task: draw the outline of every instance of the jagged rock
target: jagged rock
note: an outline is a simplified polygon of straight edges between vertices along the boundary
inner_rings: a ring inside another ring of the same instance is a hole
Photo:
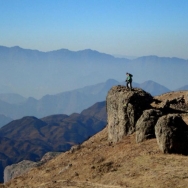
[[[150,109],[149,110],[145,110],[141,116],[138,120],[136,124],[136,142],[138,143],[151,138],[155,138],[155,126],[157,121],[160,116],[162,116],[162,112],[160,110]]]
[[[186,112],[188,112],[188,103],[185,102],[188,100],[185,100],[185,96],[183,95],[181,96],[180,96],[170,100],[169,103],[170,103],[170,107],[174,109]]]
[[[19,163],[7,166],[4,171],[4,183],[5,183],[14,178],[26,172],[32,168],[32,167],[36,166],[37,163],[32,161],[26,160],[24,160],[20,162]]]
[[[163,109],[171,107],[170,106],[170,101],[168,100],[164,100],[164,102],[163,100],[159,106],[159,108]]]
[[[174,114],[169,114],[159,118],[155,127],[155,132],[157,140],[157,142],[161,151],[164,153],[171,153],[188,154],[188,127],[180,115]]]
[[[153,103],[151,104],[153,107],[165,110],[166,114],[170,112],[168,111],[172,111],[170,113],[174,112],[171,110],[173,109],[175,113],[176,110],[176,113],[184,113],[188,112],[188,92],[186,91],[178,91],[176,92],[172,92],[163,94],[159,96],[154,97]]]
[[[135,88],[131,91],[126,88],[127,87],[123,86],[118,85],[120,86],[115,86],[111,88],[111,89],[108,93],[106,101],[107,101],[107,107],[108,135],[108,139],[113,142],[116,142],[122,139],[123,136],[131,134],[136,131],[135,130],[135,126],[136,122],[143,112],[145,110],[149,108],[150,108],[150,104],[153,98],[150,94],[146,92],[141,89]]]
[[[75,153],[74,152],[79,150],[81,147],[80,145],[75,145],[73,146],[72,146],[69,152],[71,153]]]
[[[52,159],[62,153],[63,152],[48,152],[42,157],[41,162],[46,162]]]

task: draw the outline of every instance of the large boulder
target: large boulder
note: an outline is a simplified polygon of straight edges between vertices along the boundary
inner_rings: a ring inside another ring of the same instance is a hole
[[[10,180],[28,171],[33,167],[36,166],[37,163],[32,161],[26,160],[24,160],[20,162],[19,163],[10,165],[5,168],[4,171],[4,183],[5,183]]]
[[[164,153],[169,153],[188,154],[188,127],[186,123],[185,123],[180,115],[176,114],[169,114],[159,118],[155,127],[155,132],[157,140],[157,142],[161,151]]]
[[[131,91],[126,88],[127,87],[123,86],[118,85],[120,86],[115,86],[111,88],[108,93],[106,100],[107,108],[108,133],[108,137],[109,141],[116,142],[117,142],[122,139],[123,136],[131,134],[136,131],[135,130],[135,125],[137,121],[143,112],[145,110],[150,108],[150,103],[152,102],[153,98],[150,94],[141,89],[135,88]]]
[[[158,118],[162,116],[162,112],[160,110],[150,109],[149,110],[145,110],[141,116],[138,120],[136,124],[136,142],[138,143],[151,138],[155,138],[155,126],[157,122]]]
[[[6,167],[4,170],[4,181],[5,183],[10,180],[25,173],[30,170],[30,169],[34,167],[39,166],[61,154],[63,152],[47,152],[42,158],[40,161],[36,162],[35,162],[28,160],[24,160],[18,163],[7,166]]]

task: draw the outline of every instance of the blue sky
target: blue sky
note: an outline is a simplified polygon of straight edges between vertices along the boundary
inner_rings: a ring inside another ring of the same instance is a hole
[[[134,56],[153,55],[169,57],[178,57],[188,59],[188,0],[0,0],[0,45],[9,47],[14,46],[19,46],[23,48],[34,49],[45,51],[49,51],[64,48],[75,51],[86,49],[91,49],[110,54],[116,54],[128,56]]]

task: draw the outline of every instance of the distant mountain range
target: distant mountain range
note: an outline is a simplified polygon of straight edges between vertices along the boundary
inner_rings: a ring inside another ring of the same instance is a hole
[[[170,92],[170,90],[164,86],[161,85],[153,81],[149,80],[150,81],[145,81],[145,82],[140,84],[134,83],[133,82],[133,86],[140,88],[141,88],[146,91],[150,93],[151,95],[155,96],[160,95],[167,92]]]
[[[125,82],[119,82],[113,79],[106,80],[106,82],[84,87],[79,89],[74,90],[60,93],[55,95],[47,95],[38,100],[31,97],[27,99],[19,95],[15,94],[0,94],[0,114],[5,116],[11,120],[21,118],[25,116],[34,116],[38,118],[55,114],[67,114],[78,113],[96,103],[96,102],[105,101],[107,93],[112,86],[119,85],[125,85]],[[154,96],[159,95],[163,93],[170,92],[169,89],[155,82],[150,80],[140,84],[133,82],[133,87],[141,88],[146,91],[150,93]],[[4,117],[0,115],[0,127],[4,122]],[[181,88],[186,89],[186,86]]]
[[[47,152],[52,151],[67,151],[73,145],[81,143],[89,137],[95,134],[101,130],[106,126],[106,107],[105,102],[100,102],[83,111],[83,112],[79,114],[75,113],[70,115],[70,116],[62,114],[53,115],[49,116],[39,119],[35,117],[31,116],[27,116],[17,120],[11,122],[0,129],[0,169],[0,182],[4,181],[3,180],[3,169],[8,165],[24,160],[31,160],[35,161],[40,160],[43,155]]]
[[[142,83],[147,80],[152,80],[165,86],[173,90],[187,84],[188,76],[187,72],[188,68],[188,60],[177,58],[150,56],[146,56],[133,59],[120,58],[107,54],[88,49],[80,51],[72,51],[65,49],[47,52],[43,52],[36,50],[24,49],[17,46],[9,48],[4,46],[0,46],[0,93],[18,93],[27,97],[31,96],[38,99],[46,94],[50,94],[50,95],[83,87],[89,85],[93,85],[97,83],[100,83],[111,78],[121,81],[125,78],[125,72],[131,72],[134,76],[134,81],[138,83]]]
[[[96,103],[96,102],[105,101],[107,93],[112,86],[117,85],[125,85],[125,82],[120,82],[110,79],[105,82],[93,85],[70,91],[64,92],[54,95],[47,95],[38,100],[31,97],[27,99],[19,95],[15,94],[0,94],[0,113],[7,117],[11,119],[16,119],[21,118],[25,116],[34,116],[39,118],[50,115],[57,114],[70,114],[75,112],[78,113]],[[138,87],[143,89],[153,95],[159,95],[166,92],[170,91],[169,89],[155,82],[151,81],[148,81],[141,84],[133,82],[133,87]],[[0,124],[1,126],[5,119],[0,117]]]
[[[188,90],[188,85],[186,85],[177,89],[176,90],[176,91],[183,90]]]
[[[26,98],[18,94],[12,93],[0,93],[0,100],[1,100],[10,104],[18,104],[22,103],[26,101]]]
[[[10,118],[5,116],[5,115],[0,114],[0,128],[5,125],[12,121],[13,119]]]

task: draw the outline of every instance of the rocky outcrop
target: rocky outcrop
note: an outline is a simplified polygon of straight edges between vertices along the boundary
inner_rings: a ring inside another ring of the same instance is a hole
[[[81,149],[81,145],[75,145],[74,147],[73,145],[69,151],[71,153],[75,153],[73,152],[77,151]]]
[[[159,118],[155,127],[155,132],[157,140],[157,142],[161,151],[164,153],[171,153],[188,154],[188,127],[184,121],[183,121],[181,116],[176,114],[169,114]]]
[[[167,93],[154,97],[154,101],[152,105],[151,103],[152,106],[157,108],[166,109],[167,114],[169,109],[172,111],[172,109],[180,112],[184,112],[187,113],[188,111],[188,91],[178,91],[176,92],[171,92]]]
[[[126,135],[132,134],[135,130],[135,126],[137,121],[142,114],[144,110],[149,109],[150,107],[150,103],[152,102],[153,98],[150,94],[146,92],[141,89],[135,88],[131,91],[126,88],[127,87],[123,86],[118,85],[120,86],[115,86],[111,88],[111,89],[108,93],[106,101],[107,105],[107,110],[108,132],[108,139],[113,142],[116,142],[120,140]]]
[[[162,96],[153,97],[148,93],[141,89],[135,88],[131,91],[125,87],[120,85],[112,87],[108,93],[106,102],[107,106],[108,135],[109,141],[114,143],[119,141],[125,136],[134,133],[136,130],[136,142],[138,143],[151,138],[157,138],[157,142],[160,148],[163,153],[177,153],[184,154],[188,155],[188,128],[187,124],[183,121],[182,116],[185,120],[186,113],[188,122],[188,116],[187,112],[188,106],[188,102],[187,93],[182,91],[178,93],[179,92],[173,92],[161,95]]]
[[[149,110],[145,110],[141,116],[138,120],[136,124],[136,142],[138,143],[151,138],[155,138],[155,126],[158,119],[158,118],[162,116],[162,112],[160,110],[150,109]]]
[[[10,180],[26,172],[32,168],[32,167],[36,166],[36,162],[30,161],[28,160],[24,160],[16,164],[11,165],[6,167],[4,171],[4,181],[5,183]]]
[[[40,161],[43,162],[43,163],[48,161],[61,154],[63,152],[47,152],[42,158]]]
[[[35,162],[27,160],[24,160],[16,164],[14,164],[7,166],[4,170],[4,181],[5,183],[14,178],[23,174],[24,173],[25,173],[30,170],[30,169],[34,167],[39,166],[52,159],[58,155],[62,153],[63,152],[47,152],[42,158],[39,162]]]

